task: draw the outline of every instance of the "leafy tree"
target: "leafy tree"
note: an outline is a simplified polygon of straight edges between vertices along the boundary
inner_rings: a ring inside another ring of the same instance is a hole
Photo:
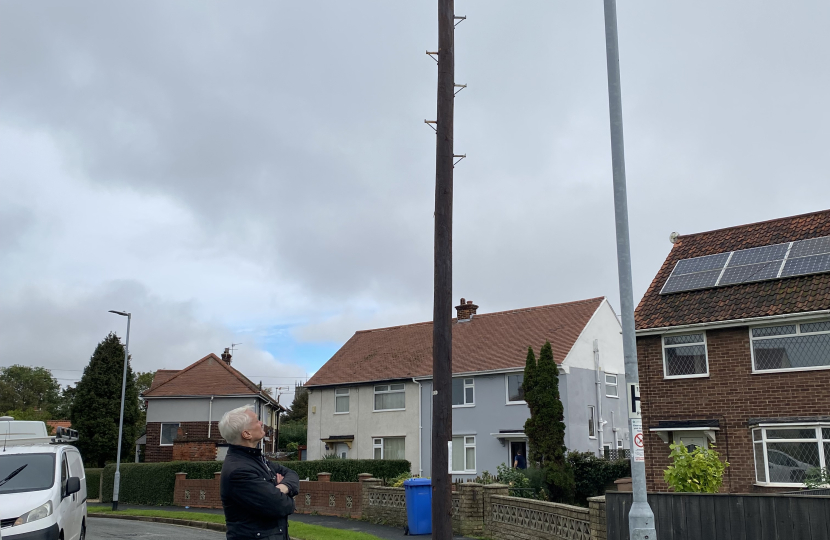
[[[294,398],[287,414],[283,417],[283,421],[288,422],[300,422],[307,425],[308,419],[308,390],[298,385],[295,389]]]
[[[671,453],[669,457],[673,459],[673,463],[664,472],[664,478],[668,485],[676,492],[717,493],[723,481],[723,473],[729,463],[720,461],[719,454],[711,448],[707,449],[699,446],[690,452],[684,444],[670,444]]]
[[[79,431],[79,439],[76,445],[81,452],[86,463],[103,467],[107,461],[114,461],[117,451],[122,379],[124,360],[124,347],[115,333],[110,333],[96,348],[76,388],[76,394],[71,413],[72,426]],[[138,392],[134,375],[128,361],[124,416],[124,428],[122,446],[122,459],[130,456],[133,451],[133,444],[137,436],[136,424],[139,418]]]
[[[139,417],[136,423],[137,434],[140,435],[146,433],[146,416],[147,404],[145,400],[141,398],[141,394],[150,389],[155,373],[153,372],[136,372],[135,376],[136,384],[136,390],[139,397],[138,406],[139,404]]]
[[[58,404],[53,410],[53,419],[69,419],[71,414],[71,408],[75,398],[76,392],[76,387],[68,386],[62,390]]]
[[[0,368],[0,412],[15,410],[20,411],[25,410],[46,411],[51,414],[60,401],[60,385],[48,369],[41,367],[29,367],[16,364],[5,368]]]
[[[564,442],[565,429],[564,418],[564,410],[559,393],[559,377],[558,368],[555,363],[550,342],[546,342],[541,348],[538,363],[532,361],[531,353],[527,356],[527,363],[530,367],[530,389],[525,388],[525,399],[530,409],[531,418],[526,421],[525,428],[533,459],[539,461],[544,473],[551,499],[560,502],[569,501],[573,498],[575,486],[573,471],[565,458],[566,448]],[[525,384],[528,379],[528,371],[526,365]]]

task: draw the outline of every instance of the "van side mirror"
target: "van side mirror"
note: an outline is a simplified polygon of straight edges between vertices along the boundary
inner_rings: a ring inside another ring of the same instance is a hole
[[[80,491],[80,477],[68,477],[66,485],[66,491],[64,497],[71,495]]]

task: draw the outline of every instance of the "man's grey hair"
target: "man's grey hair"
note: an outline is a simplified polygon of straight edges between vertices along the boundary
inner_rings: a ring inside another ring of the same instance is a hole
[[[254,411],[254,406],[249,404],[232,410],[225,413],[219,422],[218,426],[220,433],[225,440],[232,444],[240,444],[242,441],[242,433],[249,425],[251,421],[250,417],[246,411]]]

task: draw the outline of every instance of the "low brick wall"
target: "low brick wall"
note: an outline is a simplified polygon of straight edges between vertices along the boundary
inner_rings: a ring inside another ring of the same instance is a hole
[[[199,508],[222,508],[220,493],[220,472],[216,472],[213,479],[187,479],[187,474],[183,472],[176,474],[174,490],[174,504],[177,506],[187,506]]]
[[[330,473],[318,473],[318,481],[300,481],[300,494],[295,499],[296,513],[310,513],[314,512],[324,515],[346,516],[358,518],[362,515],[363,502],[362,481],[372,478],[370,474],[364,473],[359,475],[360,482],[330,482]]]

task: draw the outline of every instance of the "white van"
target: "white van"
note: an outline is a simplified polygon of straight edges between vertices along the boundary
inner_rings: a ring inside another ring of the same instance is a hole
[[[78,449],[63,443],[78,439],[75,431],[58,428],[57,436],[49,437],[44,422],[15,421],[9,417],[0,417],[0,536],[5,540],[84,540],[86,532],[87,506],[87,492],[83,462]]]

